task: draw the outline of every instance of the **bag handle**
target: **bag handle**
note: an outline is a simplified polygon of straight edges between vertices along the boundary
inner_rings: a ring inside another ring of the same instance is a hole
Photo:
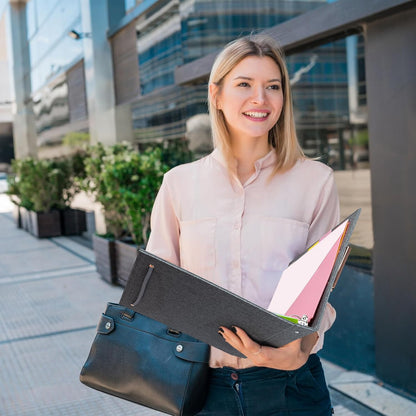
[[[138,295],[137,296],[136,300],[132,303],[131,304],[132,307],[136,307],[139,303],[143,297],[149,281],[154,270],[154,265],[150,264],[149,265],[148,270],[143,280],[141,288]],[[171,331],[175,332],[174,336],[180,336],[182,333],[180,331],[176,331],[171,329],[168,330]]]
[[[131,304],[132,307],[136,307],[139,303],[143,297],[145,292],[146,288],[151,276],[154,269],[154,265],[150,264],[147,272],[145,276],[139,293],[137,296],[136,300],[132,303]]]

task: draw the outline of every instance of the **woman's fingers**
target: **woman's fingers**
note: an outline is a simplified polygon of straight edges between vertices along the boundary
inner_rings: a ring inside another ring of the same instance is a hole
[[[224,340],[239,351],[243,353],[242,349],[244,348],[243,344],[241,340],[237,334],[226,327],[220,327],[219,330],[219,334],[223,336]]]
[[[258,343],[251,339],[243,329],[237,327],[233,327],[236,329],[236,333],[240,339],[246,352],[249,354],[253,354],[258,355],[259,351],[261,347]]]
[[[227,343],[228,343],[239,351],[246,356],[258,356],[261,351],[261,346],[250,338],[245,331],[237,327],[232,327],[236,331],[232,331],[225,327],[220,327],[219,332],[223,337]]]
[[[306,362],[309,355],[301,350],[302,339],[300,338],[289,343],[279,348],[266,346],[262,346],[255,341],[243,330],[237,327],[233,327],[233,331],[223,326],[219,328],[219,332],[225,340],[229,344],[249,359],[254,365],[258,366],[274,368],[282,370],[294,370],[300,367]]]

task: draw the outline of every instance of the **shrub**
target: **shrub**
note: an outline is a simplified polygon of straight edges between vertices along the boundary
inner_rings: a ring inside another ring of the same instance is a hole
[[[104,161],[112,157],[121,153],[126,154],[132,152],[133,150],[130,144],[123,143],[105,147],[102,143],[98,143],[88,147],[84,163],[85,175],[82,177],[78,177],[76,181],[79,188],[87,193],[96,202],[100,203],[103,208],[103,213],[108,235],[114,238],[120,238],[124,232],[124,228],[123,213],[120,209],[120,205],[118,200],[112,197],[116,191],[108,188],[109,184],[103,180]]]
[[[57,208],[62,200],[60,193],[60,187],[64,180],[65,173],[53,161],[45,160],[37,160],[33,158],[27,158],[19,160],[12,160],[12,170],[15,175],[9,193],[16,192],[21,201],[21,205],[28,209],[38,212],[49,212],[52,208]]]
[[[117,155],[112,162],[115,162],[112,169],[108,164],[109,169],[105,171],[105,180],[116,185],[113,189],[118,189],[118,196],[120,203],[120,208],[127,214],[124,218],[124,224],[126,228],[136,244],[141,244],[146,245],[150,231],[150,216],[154,201],[161,184],[163,178],[163,174],[168,170],[168,166],[162,163],[161,158],[161,149],[149,149],[141,153],[133,153],[124,158],[121,155]]]
[[[154,200],[159,189],[164,173],[168,170],[168,166],[162,162],[162,152],[160,148],[148,149],[141,152],[135,151],[130,144],[124,143],[106,147],[100,143],[89,148],[89,153],[85,161],[86,178],[81,181],[81,188],[93,197],[95,201],[102,204],[104,211],[104,216],[108,233],[117,239],[127,235],[131,236],[136,244],[146,244],[150,230],[150,215]]]
[[[9,188],[8,193],[11,197],[12,201],[24,207],[29,210],[33,210],[37,212],[48,212],[54,209],[62,209],[69,206],[76,193],[81,190],[74,183],[74,175],[81,176],[83,169],[83,154],[77,153],[72,156],[56,160],[38,160],[30,157],[23,159],[17,159],[12,161],[12,175],[8,176]]]

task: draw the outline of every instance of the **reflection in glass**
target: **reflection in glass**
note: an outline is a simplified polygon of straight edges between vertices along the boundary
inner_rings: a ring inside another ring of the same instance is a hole
[[[368,138],[364,72],[358,69],[364,65],[363,56],[359,54],[360,36],[353,36],[348,38],[317,47],[308,51],[293,55],[287,58],[293,93],[294,108],[298,135],[301,144],[306,154],[311,157],[324,157],[326,162],[334,169],[339,170],[368,167]]]
[[[147,15],[145,20],[140,19],[136,25],[137,37],[137,44],[142,94],[147,94],[159,88],[174,84],[174,71],[175,67],[204,56],[214,51],[237,37],[270,27],[321,5],[327,0],[292,1],[288,0],[254,0],[250,1],[232,0],[218,2],[214,1],[191,0],[182,2],[169,1],[161,2],[160,6]]]
[[[67,34],[72,28],[81,32],[81,19],[80,0],[67,1],[53,0],[32,0],[27,4],[26,15],[28,27],[28,35],[31,69],[31,73],[32,91],[36,91],[58,74],[62,72],[66,67],[82,56],[83,51],[82,42],[77,42],[69,38]]]
[[[291,79],[296,123],[299,140],[306,154],[310,157],[318,157],[334,169],[341,205],[341,218],[345,217],[358,208],[362,208],[362,213],[351,242],[360,248],[355,247],[352,258],[362,266],[371,267],[371,253],[367,249],[373,248],[369,148],[367,118],[364,49],[364,41],[362,35],[355,35],[347,38],[326,44],[288,57],[287,60]]]
[[[207,113],[206,99],[207,89],[207,85],[200,85],[198,86],[171,86],[163,88],[158,94],[150,94],[142,98],[132,105],[133,129],[134,129],[135,139],[142,143],[147,142],[167,140],[172,139],[183,138],[185,134],[186,124],[186,120],[195,115]]]
[[[36,128],[38,134],[48,129],[68,123],[70,119],[68,100],[68,84],[65,76],[60,76],[54,83],[45,87],[35,95],[33,99]]]

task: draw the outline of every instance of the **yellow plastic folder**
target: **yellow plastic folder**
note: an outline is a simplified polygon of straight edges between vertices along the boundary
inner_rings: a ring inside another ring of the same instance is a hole
[[[361,210],[357,210],[290,265],[285,272],[277,288],[272,303],[278,308],[271,311],[261,307],[207,280],[143,250],[139,250],[121,299],[120,304],[148,317],[156,320],[177,331],[182,332],[231,354],[242,357],[244,356],[228,344],[218,334],[219,326],[230,327],[234,325],[244,329],[253,339],[263,345],[280,347],[292,341],[317,331],[321,322],[330,293],[347,257],[348,242]],[[308,291],[311,291],[313,302],[308,299]],[[278,315],[299,315],[287,318]],[[289,284],[290,279],[294,279],[293,285]],[[303,303],[307,307],[298,309]]]

